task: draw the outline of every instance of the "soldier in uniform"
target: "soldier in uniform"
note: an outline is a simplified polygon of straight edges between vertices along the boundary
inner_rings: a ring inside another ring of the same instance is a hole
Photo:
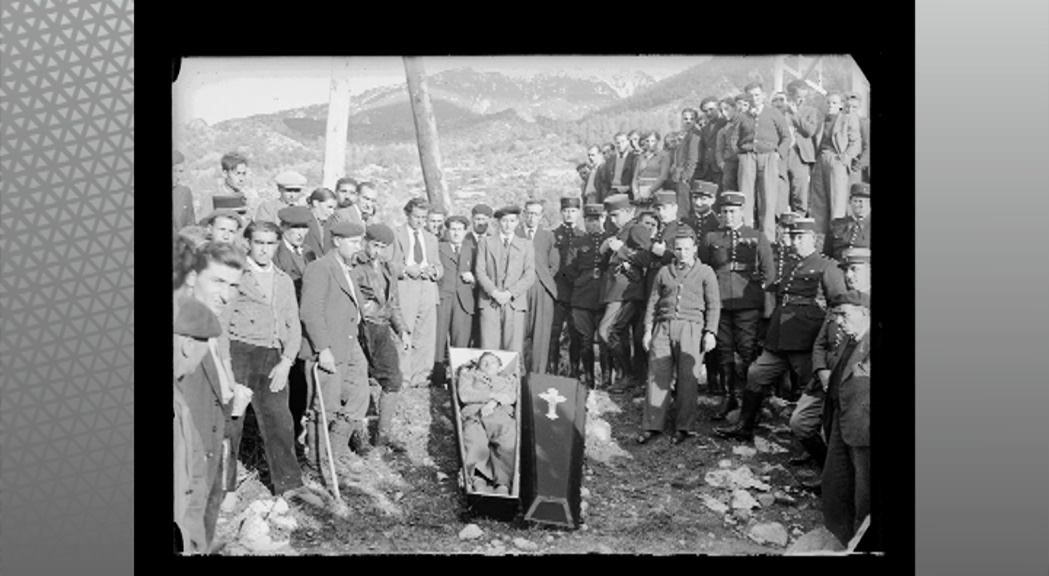
[[[602,276],[607,263],[600,253],[600,248],[609,236],[604,230],[604,207],[600,204],[586,204],[584,208],[585,235],[573,238],[563,270],[565,279],[572,287],[571,296],[572,324],[580,344],[582,368],[581,379],[592,388],[596,386],[594,365],[595,361],[594,351],[595,335],[605,308],[601,300]],[[609,372],[606,352],[602,346],[601,361],[603,374],[607,385]]]
[[[553,314],[549,354],[550,362],[549,373],[556,374],[560,361],[562,328],[567,323],[570,343],[569,348],[570,367],[568,376],[578,378],[580,355],[580,340],[573,326],[571,306],[573,283],[566,275],[563,264],[554,277],[557,289],[557,297]],[[562,224],[553,230],[556,248],[559,253],[560,263],[567,263],[568,253],[575,239],[584,237],[585,233],[577,225],[581,204],[580,197],[572,196],[560,199]]]
[[[787,369],[797,373],[799,382],[808,382],[811,377],[812,349],[820,327],[824,321],[827,299],[845,292],[843,276],[833,260],[816,251],[815,242],[816,222],[810,218],[797,218],[791,231],[792,243],[798,259],[785,267],[787,273],[765,289],[775,290],[779,296],[779,303],[771,318],[762,353],[749,368],[743,396],[743,405],[739,420],[734,426],[713,429],[721,437],[752,441],[755,423],[766,390],[779,381]]]
[[[744,224],[745,196],[740,192],[727,191],[722,193],[722,214],[725,224],[720,230],[709,232],[703,242],[701,259],[713,268],[717,277],[721,304],[720,322],[717,328],[717,343],[720,379],[726,390],[724,400],[712,420],[722,420],[738,406],[736,396],[736,382],[741,380],[746,387],[747,369],[756,355],[758,325],[764,303],[764,287],[776,278],[771,248],[763,233]],[[738,352],[742,365],[736,367],[735,356]]]
[[[615,194],[606,199],[606,208],[615,220],[618,227],[617,233],[604,241],[600,247],[600,253],[609,261],[600,300],[607,305],[598,330],[599,339],[609,348],[621,376],[615,387],[619,389],[628,389],[638,382],[631,359],[631,328],[644,303],[646,272],[651,259],[649,230],[643,226],[633,221],[634,208],[625,194]]]
[[[696,234],[697,241],[702,245],[707,233],[717,230],[721,227],[721,222],[713,208],[718,187],[715,183],[704,181],[694,181],[692,185],[691,198],[691,212],[683,221],[691,227]],[[709,265],[709,261],[704,263]]]
[[[846,249],[857,247],[869,248],[871,224],[870,211],[870,183],[859,182],[852,185],[850,191],[850,215],[843,218],[834,219],[831,223],[829,231],[825,238],[823,245],[823,253],[836,260],[841,260],[842,254]]]
[[[805,215],[792,212],[785,212],[777,217],[777,234],[776,241],[772,244],[773,260],[775,264],[776,273],[773,278],[782,278],[785,266],[796,259],[796,255],[792,248],[790,230],[793,226],[795,219]],[[765,292],[765,304],[764,311],[758,326],[758,341],[763,343],[768,330],[769,321],[777,305],[777,295],[772,292]],[[789,371],[784,374],[782,382],[775,389],[775,393],[782,398],[792,398],[797,387],[796,375]]]

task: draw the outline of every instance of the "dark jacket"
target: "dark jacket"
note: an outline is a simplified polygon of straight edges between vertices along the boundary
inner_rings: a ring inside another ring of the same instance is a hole
[[[785,276],[765,288],[777,293],[779,302],[771,316],[764,346],[769,352],[811,352],[817,335],[825,318],[826,302],[835,295],[845,291],[844,278],[835,261],[815,251],[801,260],[787,262]]]
[[[379,324],[389,323],[398,335],[404,335],[405,323],[401,312],[398,285],[389,264],[381,259],[376,267],[374,261],[362,251],[354,255],[350,275],[354,282],[364,321]]]
[[[438,250],[442,266],[445,272],[438,284],[440,299],[453,298],[464,312],[471,315],[475,314],[477,307],[477,283],[469,284],[462,281],[461,274],[465,272],[473,273],[477,251],[477,244],[468,236],[463,242],[457,256],[453,251],[450,242],[439,242]]]
[[[830,430],[834,411],[838,411],[839,425],[842,437],[846,444],[853,447],[866,447],[870,445],[870,330],[857,342],[848,358],[842,355],[832,371],[825,402],[823,415],[825,429]]]
[[[351,357],[351,340],[357,340],[361,318],[359,293],[355,287],[351,288],[338,260],[338,252],[332,251],[322,258],[307,265],[303,283],[301,314],[304,327],[304,349],[308,351],[306,358],[315,358],[323,349],[330,348],[337,362],[348,362]]]
[[[560,254],[557,248],[555,235],[549,230],[537,228],[534,238],[532,239],[535,257],[535,267],[536,283],[546,290],[550,297],[556,300],[557,296],[557,286],[555,277],[560,267]],[[526,238],[526,226],[518,226],[516,233],[519,237]]]
[[[641,224],[631,221],[618,231],[616,237],[624,243],[617,252],[610,251],[604,256],[609,260],[604,278],[601,301],[606,303],[621,301],[645,301],[645,281],[647,270],[652,258],[650,236],[649,230]]]
[[[700,260],[712,266],[717,276],[723,308],[728,310],[751,309],[762,309],[765,303],[764,286],[774,281],[776,271],[770,244],[763,233],[745,225],[734,231],[727,228],[708,233],[705,238],[700,250]]]
[[[824,239],[823,254],[836,260],[841,260],[842,254],[848,248],[857,247],[870,248],[871,216],[869,213],[863,220],[858,221],[850,215],[843,218],[834,219],[830,224],[830,228]]]
[[[608,259],[601,255],[599,249],[604,240],[610,236],[606,233],[602,232],[597,234],[585,234],[577,237],[573,240],[564,269],[565,277],[572,285],[571,307],[592,310],[601,310],[604,306],[601,296],[604,273],[608,264]]]
[[[569,252],[574,240],[586,235],[584,231],[574,227],[569,227],[563,224],[552,230],[555,240],[555,246],[558,251],[560,264],[554,278],[557,289],[556,298],[559,302],[570,303],[573,289],[573,282],[566,274]]]

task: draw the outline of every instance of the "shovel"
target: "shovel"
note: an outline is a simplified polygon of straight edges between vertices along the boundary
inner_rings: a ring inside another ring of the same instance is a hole
[[[330,441],[330,437],[328,431],[328,423],[326,419],[326,410],[324,405],[323,396],[320,392],[318,382],[318,374],[317,363],[312,366],[312,373],[314,384],[314,388],[319,404],[321,420],[321,429],[326,449],[327,457],[330,469],[335,500],[334,505],[334,513],[341,517],[347,517],[349,512],[348,507],[341,497],[339,490],[338,481]]]

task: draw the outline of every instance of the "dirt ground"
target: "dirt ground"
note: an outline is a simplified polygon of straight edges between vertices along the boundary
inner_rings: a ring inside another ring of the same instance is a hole
[[[797,481],[817,473],[811,466],[793,467],[787,463],[792,449],[787,421],[793,405],[776,398],[767,400],[754,445],[722,440],[711,433],[718,398],[705,395],[701,385],[699,416],[694,429],[698,436],[673,447],[667,434],[643,446],[636,443],[643,403],[638,393],[610,394],[601,390],[589,392],[582,525],[575,530],[525,522],[520,515],[512,521],[481,517],[468,513],[458,482],[459,461],[449,393],[444,387],[405,389],[394,423],[399,437],[409,448],[408,454],[398,455],[373,450],[369,457],[351,462],[352,475],[340,478],[340,491],[349,511],[343,518],[333,513],[331,502],[323,509],[292,501],[281,522],[268,521],[269,532],[261,541],[253,538],[250,517],[273,518],[275,512],[257,512],[276,501],[264,484],[266,465],[253,421],[249,416],[242,445],[237,508],[221,515],[216,536],[225,543],[220,555],[463,554],[493,555],[607,553],[638,554],[702,554],[725,555],[782,554],[786,546],[822,523],[819,498],[798,488]],[[307,484],[331,498],[316,470],[305,469]],[[774,537],[753,536],[753,528],[773,523]],[[474,539],[460,538],[460,532],[471,522],[480,529]],[[732,473],[750,485],[727,486],[724,478]]]

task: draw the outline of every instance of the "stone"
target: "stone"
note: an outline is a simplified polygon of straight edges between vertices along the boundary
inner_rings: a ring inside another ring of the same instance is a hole
[[[757,454],[757,450],[748,446],[742,445],[738,445],[733,448],[733,454],[745,458],[751,458]]]
[[[760,437],[754,437],[754,445],[758,452],[773,454],[785,453],[789,451],[776,443]]]
[[[754,477],[749,467],[744,465],[734,470],[720,469],[709,472],[705,475],[704,480],[708,485],[719,488],[730,488],[734,489],[749,488],[765,491],[772,489],[768,484]]]
[[[589,506],[588,502],[584,501],[583,500],[580,504],[580,511],[581,515],[587,515]]]
[[[588,420],[586,427],[587,436],[594,438],[599,441],[605,443],[609,442],[611,439],[611,426],[606,422],[602,420],[590,421]]]
[[[438,481],[443,481],[447,479],[448,475],[440,471],[436,471],[436,477]]]
[[[749,530],[748,536],[760,544],[770,543],[782,547],[786,546],[789,538],[786,529],[778,522],[757,524]]]
[[[776,502],[787,504],[796,504],[796,499],[786,493],[782,491],[776,491],[773,496]]]
[[[591,497],[591,493],[589,489],[585,487],[581,487],[580,494],[581,498],[582,498],[586,499]]]
[[[616,554],[615,550],[605,544],[601,543],[596,546],[596,551],[600,554]]]
[[[757,501],[761,504],[762,508],[768,508],[772,506],[775,501],[775,497],[771,494],[760,494],[756,497]]]
[[[268,514],[273,509],[274,503],[272,500],[255,500],[248,508],[248,515]]]
[[[477,539],[483,536],[483,532],[478,525],[471,523],[466,526],[459,532],[458,536],[460,540],[472,540]]]
[[[707,495],[702,496],[703,503],[707,508],[718,514],[724,515],[730,509],[727,505],[714,498]]]
[[[518,537],[513,539],[513,543],[515,547],[521,550],[526,551],[535,551],[539,549],[538,545],[526,539]]]
[[[737,509],[733,511],[733,517],[738,520],[746,522],[751,517],[750,511],[746,509]]]
[[[729,412],[726,416],[726,421],[729,423],[734,424],[738,422],[741,410],[742,409],[736,409]]]
[[[826,527],[822,525],[801,536],[783,553],[786,555],[800,555],[824,552],[824,553],[845,551],[845,547]]]
[[[295,530],[298,526],[298,522],[294,517],[288,516],[270,516],[270,522],[277,528],[289,531]]]
[[[545,537],[545,541],[548,543],[552,543],[554,542],[554,538],[552,535],[548,535]]]
[[[723,469],[727,469],[732,467],[732,461],[727,459],[724,459],[719,461],[718,466]]]
[[[753,498],[747,490],[740,489],[733,491],[733,497],[731,507],[734,509],[741,509],[748,510],[760,507],[759,502]]]
[[[275,501],[272,507],[272,513],[278,515],[282,515],[286,514],[289,510],[289,506],[286,500],[282,497],[278,497]]]

